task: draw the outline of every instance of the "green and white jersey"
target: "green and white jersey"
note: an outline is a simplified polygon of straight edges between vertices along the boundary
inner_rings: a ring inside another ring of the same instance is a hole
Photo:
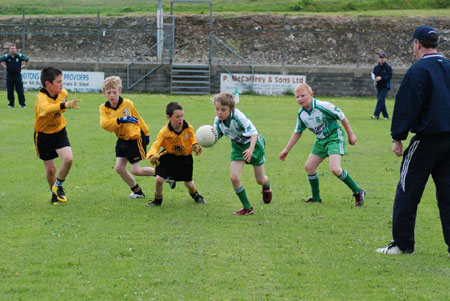
[[[313,97],[311,110],[309,110],[302,108],[298,111],[298,115],[297,122],[295,130],[296,133],[301,133],[307,128],[314,132],[318,140],[319,139],[324,139],[328,137],[332,132],[341,128],[337,120],[343,120],[345,117],[344,113],[337,107],[331,103],[317,100]]]
[[[241,144],[246,144],[250,142],[250,137],[254,135],[258,135],[258,131],[251,121],[239,110],[235,108],[231,113],[229,118],[227,121],[223,122],[216,116],[214,120],[214,126],[217,131],[219,139],[224,135],[230,138],[233,142]]]

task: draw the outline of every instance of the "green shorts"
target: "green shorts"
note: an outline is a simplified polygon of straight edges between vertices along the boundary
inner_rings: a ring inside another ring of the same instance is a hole
[[[241,144],[231,141],[232,148],[231,153],[231,161],[243,161],[247,164],[250,164],[254,166],[262,166],[265,162],[265,141],[262,136],[258,135],[258,137],[252,157],[249,163],[245,160],[242,153],[250,147],[250,142],[246,144]]]
[[[327,138],[323,139],[316,139],[312,149],[311,153],[320,157],[327,157],[333,154],[344,155],[346,154],[345,141],[345,135],[343,131],[339,128],[331,134]]]

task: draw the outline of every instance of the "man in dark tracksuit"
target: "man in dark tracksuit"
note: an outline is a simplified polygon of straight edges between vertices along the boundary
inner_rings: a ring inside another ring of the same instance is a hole
[[[377,99],[378,99],[374,113],[371,117],[373,119],[378,119],[381,112],[386,121],[389,117],[385,103],[385,98],[386,100],[387,93],[390,88],[390,83],[392,76],[392,68],[387,62],[387,57],[383,52],[379,56],[379,63],[374,67],[373,74],[375,75],[377,94]]]
[[[414,232],[417,208],[429,176],[431,174],[435,183],[437,198],[444,238],[450,253],[450,61],[437,52],[438,38],[437,32],[431,26],[419,26],[409,42],[413,41],[414,51],[418,61],[412,65],[405,75],[396,97],[391,128],[391,135],[393,139],[392,150],[398,156],[403,155],[400,178],[396,192],[393,211],[393,242],[384,248],[376,249],[378,253],[391,254],[413,253],[415,241]],[[416,134],[411,140],[407,149],[403,152],[402,140],[406,139],[409,131]]]
[[[18,95],[19,103],[22,108],[25,108],[25,101],[23,85],[21,74],[21,69],[25,67],[29,61],[28,57],[20,53],[16,52],[17,50],[15,45],[10,45],[10,52],[0,57],[0,61],[2,66],[7,72],[6,78],[7,94],[8,99],[10,108],[14,107],[14,88],[15,86]],[[22,66],[22,61],[24,63]]]

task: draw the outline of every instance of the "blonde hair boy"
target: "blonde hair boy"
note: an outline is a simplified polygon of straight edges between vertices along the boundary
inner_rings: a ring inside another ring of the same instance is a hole
[[[286,146],[279,154],[279,159],[284,161],[290,151],[301,137],[305,129],[309,129],[317,136],[311,152],[305,164],[305,168],[311,186],[312,196],[307,199],[306,202],[321,202],[319,183],[319,176],[316,171],[320,163],[327,157],[329,157],[329,167],[332,173],[347,185],[353,192],[356,206],[362,206],[364,202],[365,191],[358,186],[349,175],[347,171],[342,169],[340,164],[342,156],[346,154],[345,145],[345,137],[338,122],[340,120],[348,135],[348,140],[351,145],[355,145],[357,140],[353,132],[347,119],[342,111],[331,103],[317,100],[313,96],[314,94],[310,86],[306,84],[300,84],[293,90],[298,103],[301,107],[297,114],[297,121],[295,130]]]
[[[133,175],[142,176],[154,176],[156,171],[151,167],[141,167],[139,162],[146,157],[146,147],[150,140],[149,133],[149,129],[143,118],[140,116],[131,100],[121,97],[122,87],[122,80],[117,76],[112,76],[104,79],[103,93],[107,99],[106,103],[101,104],[99,109],[100,115],[100,124],[102,128],[110,132],[114,132],[118,138],[115,149],[116,155],[116,159],[115,170],[129,186],[131,190],[130,198],[143,198],[145,195],[140,187],[136,182]],[[130,162],[130,168],[131,174],[127,169],[127,163]]]

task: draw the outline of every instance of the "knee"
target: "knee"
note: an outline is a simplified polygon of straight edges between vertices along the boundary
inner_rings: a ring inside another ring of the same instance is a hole
[[[308,174],[310,175],[315,173],[316,170],[312,167],[307,164],[305,164],[304,168],[307,173]]]
[[[126,171],[126,168],[122,166],[116,165],[114,168],[117,173],[121,174]]]
[[[264,177],[262,178],[257,178],[256,180],[257,184],[261,185],[265,184],[265,178]]]
[[[330,167],[330,172],[331,170],[332,174],[338,177],[339,176],[342,174],[342,169],[339,167]]]
[[[48,176],[55,176],[56,174],[56,166],[50,166],[52,167],[47,167],[46,170]]]
[[[139,168],[133,165],[131,165],[130,168],[130,172],[134,175],[139,175]]]
[[[240,176],[236,175],[230,175],[230,179],[233,184],[241,182],[240,181]]]
[[[73,162],[73,157],[71,156],[67,156],[69,157],[65,157],[63,161],[64,164],[68,166],[71,166]]]
[[[155,180],[155,184],[160,185],[164,184],[165,179],[159,176],[156,176]]]

